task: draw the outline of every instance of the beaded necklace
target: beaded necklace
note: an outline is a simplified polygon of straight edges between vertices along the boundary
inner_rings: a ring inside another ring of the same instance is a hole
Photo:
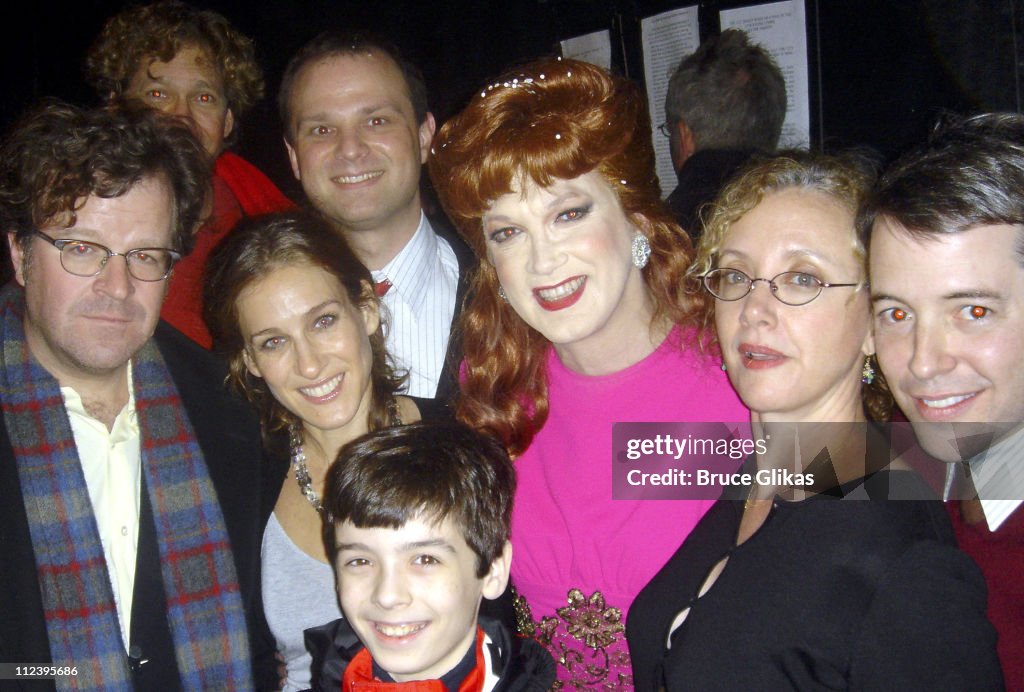
[[[289,439],[291,463],[296,481],[302,493],[315,510],[322,515],[324,511],[321,500],[313,488],[312,479],[309,472],[301,439],[301,433],[302,429],[300,425],[294,423],[289,426]],[[391,425],[402,425],[397,399],[392,396],[387,405],[388,414]]]

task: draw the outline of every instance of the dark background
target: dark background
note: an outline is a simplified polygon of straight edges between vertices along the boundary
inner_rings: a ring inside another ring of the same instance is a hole
[[[812,139],[826,148],[866,144],[889,156],[923,137],[940,111],[1021,110],[1020,37],[1024,0],[806,0],[812,99]],[[255,40],[258,56],[266,72],[268,98],[244,118],[237,150],[264,170],[289,194],[300,197],[287,166],[273,101],[282,70],[292,52],[323,28],[370,29],[391,37],[424,71],[435,116],[443,122],[481,85],[508,65],[557,50],[558,40],[605,28],[612,30],[616,70],[642,81],[639,29],[641,17],[693,3],[658,0],[453,0],[447,1],[302,0],[284,1],[196,0],[194,4],[219,11]],[[95,102],[81,75],[82,56],[105,19],[129,3],[110,0],[44,2],[10,2],[0,12],[3,94],[0,104],[0,126],[5,127],[39,96],[57,96],[82,104]],[[702,34],[716,31],[718,9],[751,3],[701,1]]]

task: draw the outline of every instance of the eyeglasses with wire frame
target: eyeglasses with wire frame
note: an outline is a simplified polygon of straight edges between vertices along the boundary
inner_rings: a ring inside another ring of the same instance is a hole
[[[862,286],[864,282],[852,283],[827,283],[810,273],[794,271],[780,273],[771,279],[750,277],[740,270],[728,268],[717,268],[700,277],[706,290],[719,300],[728,301],[737,301],[747,296],[753,289],[756,282],[764,282],[768,284],[772,295],[782,303],[791,306],[801,306],[809,303],[817,298],[825,288]]]
[[[56,239],[36,229],[34,234],[52,245],[59,250],[61,264],[64,270],[73,275],[84,277],[96,276],[102,271],[112,256],[124,257],[129,274],[139,281],[154,282],[166,279],[176,262],[181,259],[181,253],[171,249],[158,247],[136,248],[123,253],[116,252],[99,243],[74,239]]]

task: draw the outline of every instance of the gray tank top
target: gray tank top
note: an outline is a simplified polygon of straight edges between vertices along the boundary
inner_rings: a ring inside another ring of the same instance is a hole
[[[275,515],[271,514],[263,536],[262,551],[262,596],[267,622],[276,640],[278,650],[284,658],[287,666],[287,679],[283,688],[284,692],[292,692],[309,688],[311,657],[305,649],[303,631],[307,628],[325,624],[342,617],[337,600],[334,577],[332,568],[301,551],[286,534]]]

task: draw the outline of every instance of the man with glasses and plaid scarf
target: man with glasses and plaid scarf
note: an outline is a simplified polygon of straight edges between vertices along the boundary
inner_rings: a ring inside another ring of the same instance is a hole
[[[208,192],[209,159],[184,125],[149,111],[84,110],[51,101],[17,122],[0,149],[0,223],[7,232],[15,278],[0,291],[0,409],[0,661],[42,666],[59,689],[250,689],[254,687],[249,620],[261,623],[257,585],[259,480],[261,457],[258,426],[244,405],[222,390],[223,372],[212,356],[158,319],[174,262],[187,252]],[[18,670],[0,670],[4,688],[17,685]]]

